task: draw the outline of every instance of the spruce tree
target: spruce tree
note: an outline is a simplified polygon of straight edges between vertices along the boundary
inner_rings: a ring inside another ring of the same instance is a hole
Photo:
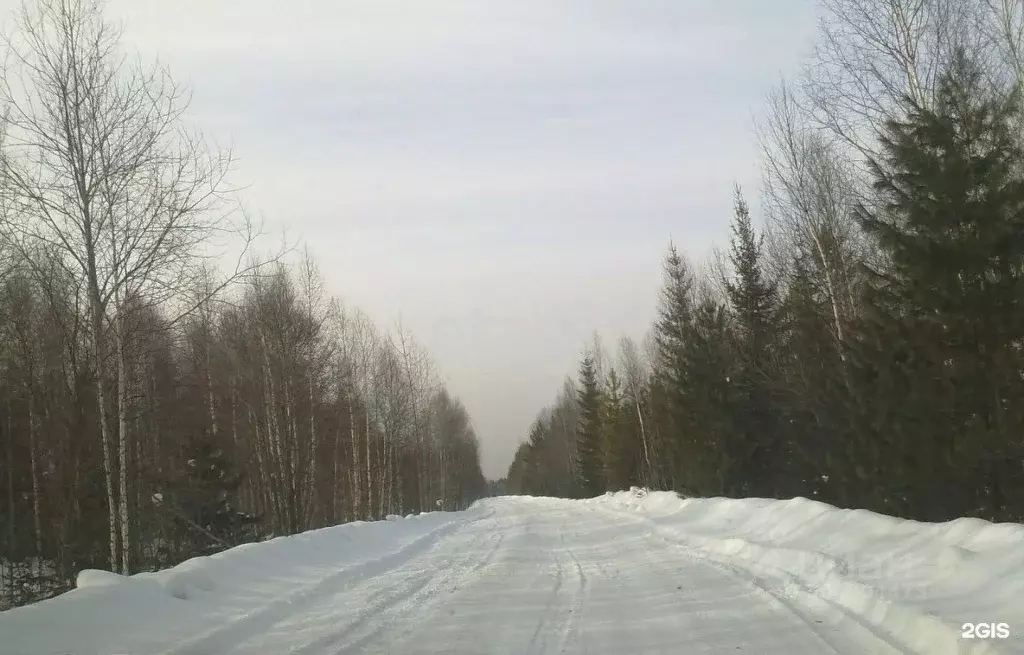
[[[736,373],[735,355],[731,346],[733,339],[725,306],[706,293],[695,306],[693,320],[688,332],[683,352],[687,370],[680,392],[686,400],[690,433],[682,474],[687,480],[687,492],[704,496],[739,495],[742,487],[738,464],[743,460],[745,443],[738,429],[737,416],[740,411],[734,381]]]
[[[542,418],[538,418],[533,424],[530,431],[528,443],[529,447],[528,453],[534,476],[530,482],[529,493],[539,495],[556,495],[556,486],[557,480],[548,466],[547,447],[547,440],[549,432],[549,426]]]
[[[671,242],[663,266],[663,283],[655,331],[658,358],[656,366],[658,400],[663,403],[665,420],[659,433],[661,440],[658,450],[662,458],[661,467],[664,472],[659,477],[668,487],[681,492],[692,492],[690,481],[686,481],[687,460],[692,457],[690,445],[696,437],[689,419],[689,411],[685,394],[687,367],[685,356],[687,334],[693,319],[694,281],[692,271]]]
[[[652,464],[652,469],[649,484],[653,489],[674,489],[674,472],[672,465],[674,460],[671,455],[671,439],[674,423],[671,416],[671,407],[670,396],[667,388],[668,380],[658,364],[650,373],[646,382],[649,406],[652,419],[648,427]]]
[[[735,192],[735,206],[730,254],[734,278],[725,282],[731,305],[740,366],[734,382],[741,404],[738,416],[739,430],[746,444],[740,450],[743,459],[737,464],[741,467],[743,482],[740,493],[773,496],[777,493],[778,467],[783,457],[771,392],[771,365],[777,332],[778,293],[775,284],[767,280],[763,272],[762,238],[755,233],[747,204],[738,188]]]
[[[254,528],[258,519],[239,511],[235,506],[234,499],[242,481],[233,461],[210,434],[204,432],[186,442],[182,450],[182,471],[167,487],[169,498],[160,493],[154,499],[157,505],[163,508],[177,527],[178,537],[183,543],[191,544],[194,554],[207,554],[255,538]]]
[[[851,500],[846,492],[853,483],[848,474],[854,455],[850,430],[844,366],[832,326],[833,320],[827,290],[818,286],[810,272],[807,255],[798,254],[793,261],[787,289],[779,311],[780,351],[785,354],[780,363],[775,402],[779,423],[785,432],[785,474],[780,492],[782,496],[804,495],[835,504],[847,505]]]
[[[595,361],[590,354],[582,359],[579,376],[579,396],[580,416],[576,434],[577,443],[576,462],[579,487],[584,497],[594,497],[604,492],[601,433],[602,396],[597,375]]]
[[[627,489],[639,479],[638,472],[640,444],[636,432],[630,430],[631,424],[627,421],[630,414],[626,406],[622,388],[613,366],[607,376],[606,388],[603,395],[601,428],[602,432],[602,457],[606,487],[611,490],[620,490]]]
[[[934,106],[923,107],[907,99],[905,120],[888,122],[882,141],[882,158],[870,162],[881,207],[876,210],[860,207],[858,219],[888,257],[886,268],[869,268],[870,282],[866,299],[872,321],[865,360],[872,373],[865,381],[895,394],[887,408],[895,429],[886,446],[895,457],[893,475],[900,483],[886,491],[905,498],[907,512],[932,520],[978,512],[986,516],[1008,518],[1023,509],[1020,430],[1024,424],[1020,345],[1024,339],[1024,186],[1021,175],[1024,157],[1013,129],[1021,105],[1017,90],[1005,94],[988,90],[977,65],[959,52],[939,82]],[[953,481],[958,493],[948,491]]]

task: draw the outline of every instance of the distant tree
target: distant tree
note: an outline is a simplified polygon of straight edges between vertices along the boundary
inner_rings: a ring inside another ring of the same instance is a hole
[[[601,426],[601,415],[603,400],[593,356],[588,354],[583,358],[579,373],[579,396],[580,416],[576,431],[577,451],[577,474],[581,491],[586,498],[599,495],[605,491],[602,459]]]
[[[627,489],[639,481],[640,444],[637,438],[638,434],[628,419],[631,415],[627,406],[615,367],[610,367],[602,399],[601,416],[601,444],[604,475],[607,490],[618,490]]]
[[[647,383],[649,372],[649,363],[643,359],[634,341],[625,336],[619,343],[619,366],[623,373],[623,411],[628,430],[634,434],[639,450],[637,468],[638,483],[646,487],[656,486],[656,475],[655,462],[657,458],[656,444],[654,443],[653,422],[650,393]]]
[[[488,496],[493,497],[507,495],[509,492],[507,476],[502,478],[488,481]]]

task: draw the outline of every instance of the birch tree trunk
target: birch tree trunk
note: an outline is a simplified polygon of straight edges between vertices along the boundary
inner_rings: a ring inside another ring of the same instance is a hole
[[[374,506],[373,489],[372,464],[370,417],[369,408],[364,412],[365,420],[365,429],[364,433],[365,441],[366,500],[365,509],[365,519],[370,521],[373,517],[372,514]]]
[[[363,517],[362,511],[362,495],[361,480],[362,464],[360,460],[360,452],[356,429],[355,412],[355,405],[352,399],[353,393],[347,391],[349,408],[349,434],[352,460],[351,462],[352,474],[351,472],[352,486],[351,492],[352,498],[352,507],[353,517],[357,520]]]
[[[114,333],[117,363],[118,454],[119,476],[119,490],[118,509],[120,529],[121,575],[129,575],[131,571],[130,557],[132,544],[131,540],[129,506],[130,489],[128,480],[129,464],[130,438],[128,414],[129,408],[129,387],[127,357],[125,338],[125,320],[121,309],[117,317]]]
[[[7,447],[7,491],[9,520],[8,525],[8,551],[14,553],[16,545],[17,516],[15,510],[14,476],[15,474],[13,416],[12,399],[8,395],[7,404],[6,439]],[[5,594],[9,598],[14,598],[14,586],[13,561],[4,563],[8,569],[7,577],[8,587]]]
[[[109,547],[111,572],[121,573],[118,547],[118,523],[117,502],[115,488],[115,467],[113,442],[108,417],[104,375],[106,355],[103,345],[102,328],[103,318],[99,307],[93,307],[92,332],[94,363],[96,373],[96,389],[95,393],[100,425],[104,472],[108,509]]]
[[[648,443],[647,435],[643,418],[643,413],[641,409],[640,403],[638,398],[634,397],[634,402],[640,433],[645,466],[644,476],[644,487],[650,487],[651,479],[653,470]]]
[[[36,555],[35,562],[35,568],[37,575],[42,575],[42,557],[43,553],[41,513],[40,504],[40,490],[38,470],[37,441],[37,432],[38,428],[36,420],[34,385],[29,382],[27,392],[28,406],[29,440],[31,477],[33,500],[33,519]]]
[[[207,402],[211,429],[211,433],[215,438],[218,434],[218,424],[213,384],[210,340],[208,336],[205,337],[205,378],[207,394]]]

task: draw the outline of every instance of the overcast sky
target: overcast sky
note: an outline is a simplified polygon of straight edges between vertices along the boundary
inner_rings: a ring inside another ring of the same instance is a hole
[[[733,182],[744,185],[755,207],[759,176],[753,122],[770,87],[795,70],[814,39],[815,0],[173,0],[111,0],[109,16],[126,22],[128,47],[159,56],[194,92],[192,117],[208,135],[234,146],[246,204],[308,243],[334,294],[388,328],[399,318],[432,354],[453,392],[466,404],[481,440],[484,473],[501,478],[537,412],[553,400],[566,374],[575,372],[583,346],[597,329],[611,348],[622,334],[642,339],[654,316],[662,257],[670,237],[696,260],[726,241]],[[0,0],[8,15],[17,0]]]

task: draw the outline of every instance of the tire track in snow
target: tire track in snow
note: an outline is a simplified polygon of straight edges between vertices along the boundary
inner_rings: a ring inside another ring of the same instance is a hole
[[[628,512],[599,507],[600,511],[618,519],[627,518],[648,528],[652,536],[657,538],[690,559],[702,562],[750,585],[761,595],[772,599],[799,619],[831,649],[841,655],[860,655],[865,652],[863,643],[851,644],[847,640],[839,641],[824,622],[825,616],[852,625],[866,641],[873,643],[871,653],[893,653],[898,654],[914,652],[893,636],[882,632],[866,618],[816,593],[802,584],[796,576],[784,571],[778,571],[778,578],[757,572],[743,561],[715,555],[701,549],[692,547],[681,541],[679,536],[663,528],[651,519]]]
[[[557,651],[564,651],[569,641],[576,633],[575,627],[582,609],[587,583],[587,578],[575,554],[566,544],[564,529],[559,528],[560,548],[553,551],[553,555],[556,566],[556,577],[555,584],[547,600],[545,610],[539,620],[526,650],[527,654],[552,652],[546,647],[552,638],[557,639]],[[568,598],[564,598],[563,590],[567,578],[574,580],[569,585]],[[566,555],[571,562],[571,566],[566,565]]]
[[[555,549],[552,553],[554,562],[556,567],[555,574],[555,581],[551,591],[546,600],[544,610],[539,619],[526,649],[526,653],[530,654],[543,652],[544,641],[542,638],[542,632],[546,625],[552,609],[559,597],[564,580],[564,570],[559,552]],[[541,647],[538,651],[538,645]]]
[[[671,532],[665,530],[651,519],[600,507],[600,510],[618,518],[625,516],[648,527],[650,535],[681,553],[685,557],[712,567],[753,587],[758,594],[775,602],[806,625],[826,646],[839,655],[860,655],[865,652],[863,645],[851,645],[840,642],[828,631],[821,617],[837,610],[841,612],[842,618],[852,620],[861,628],[868,640],[874,642],[874,647],[869,651],[876,654],[885,653],[901,654],[907,652],[904,647],[872,630],[856,617],[825,599],[808,593],[801,602],[780,592],[764,576],[758,576],[740,563],[730,563],[721,558],[713,558],[680,542]],[[812,605],[818,605],[816,612]]]
[[[611,520],[602,522],[607,526],[635,524],[644,528],[638,531],[630,528],[631,538],[616,548],[614,539],[610,544],[597,542],[602,547],[593,554],[599,558],[593,562],[597,569],[595,579],[618,577],[618,568],[614,566],[615,551],[629,550],[629,560],[635,571],[651,571],[662,580],[672,580],[665,586],[680,589],[675,582],[678,571],[688,569],[692,575],[694,568],[712,572],[712,578],[720,576],[728,578],[732,586],[746,591],[756,605],[766,605],[796,619],[795,625],[806,628],[807,639],[814,642],[813,650],[793,651],[820,654],[833,653],[847,655],[862,655],[869,652],[878,655],[889,651],[866,650],[862,649],[840,651],[835,648],[819,633],[825,626],[811,624],[777,599],[751,584],[749,580],[730,571],[723,570],[711,563],[692,556],[677,544],[668,540],[650,528],[642,519],[629,515],[628,522],[616,513],[605,512]],[[702,608],[698,607],[692,621],[686,621],[687,616],[680,616],[680,626],[692,623],[692,627],[699,627]],[[612,562],[611,566],[603,565],[602,560]],[[682,605],[678,611],[686,612],[686,606]],[[600,522],[602,517],[590,515]],[[635,593],[635,589],[629,589],[626,593]],[[652,587],[651,592],[659,593]]]
[[[476,575],[491,563],[503,544],[506,535],[503,531],[493,529],[479,533],[473,545],[480,545],[487,549],[483,557],[473,555],[484,548],[468,547],[460,549],[469,555],[455,565],[431,568],[429,573],[411,585],[399,584],[382,590],[377,594],[382,600],[364,610],[357,621],[292,651],[296,655],[314,655],[318,653],[332,653],[338,655],[349,653],[364,653],[369,645],[384,634],[397,623],[404,620],[415,611],[423,611],[429,600],[436,598],[447,588]],[[399,577],[406,567],[401,567],[392,573]],[[477,523],[479,519],[464,525],[463,529]],[[442,543],[437,543],[436,547],[439,551]]]
[[[438,542],[466,525],[465,519],[460,517],[434,528],[410,541],[398,549],[375,560],[361,562],[345,567],[313,584],[300,589],[216,628],[170,648],[161,655],[200,655],[229,652],[240,642],[256,633],[266,632],[269,627],[287,618],[301,613],[318,600],[329,597],[365,580],[373,578],[392,568],[433,548]],[[489,513],[474,520],[480,520],[495,514],[492,508]]]
[[[580,582],[579,592],[575,595],[575,601],[569,611],[569,615],[564,622],[558,645],[558,650],[563,653],[567,646],[577,635],[577,624],[580,620],[587,588],[588,580],[578,559],[573,550],[567,549],[577,576]]]

